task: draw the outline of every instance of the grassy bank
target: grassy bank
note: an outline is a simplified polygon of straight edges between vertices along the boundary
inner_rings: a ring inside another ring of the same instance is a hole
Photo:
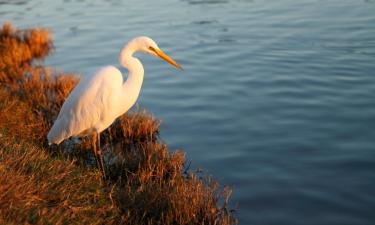
[[[67,141],[58,146],[48,147],[46,136],[65,98],[78,81],[74,75],[56,73],[53,69],[37,65],[54,49],[48,29],[16,30],[9,24],[4,24],[0,32],[0,224],[177,224],[231,224],[236,223],[233,213],[227,206],[231,191],[227,188],[220,188],[219,184],[208,177],[186,171],[183,151],[171,152],[158,136],[160,122],[149,114],[142,111],[125,115],[118,119],[101,137],[103,148],[112,149],[110,160],[106,160],[110,179],[102,182],[100,172],[91,161],[92,157],[91,144],[88,138],[79,142]]]

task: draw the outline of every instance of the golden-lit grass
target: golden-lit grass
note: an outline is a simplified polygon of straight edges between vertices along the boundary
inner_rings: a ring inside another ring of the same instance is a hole
[[[5,23],[0,31],[0,47],[1,51],[0,66],[0,82],[8,82],[21,79],[24,74],[24,71],[28,70],[31,66],[32,61],[36,59],[41,60],[47,56],[52,47],[52,42],[48,30],[39,28],[26,30],[15,30],[10,23]]]
[[[98,174],[95,170],[89,170],[77,165],[74,160],[53,156],[42,148],[19,139],[15,140],[12,138],[5,137],[0,143],[0,157],[1,161],[0,168],[0,224],[23,224],[27,223],[34,224],[69,224],[76,223],[95,224],[93,223],[101,224],[107,221],[115,223],[114,218],[121,220],[121,216],[114,209],[109,196],[110,190],[107,185],[101,183]]]
[[[64,100],[79,80],[72,75],[60,74],[51,69],[33,65],[33,59],[42,59],[51,51],[52,43],[48,31],[44,29],[16,30],[8,22],[0,30],[0,224],[181,224],[231,224],[236,223],[233,213],[227,206],[231,191],[227,188],[223,188],[206,176],[199,176],[193,172],[185,171],[183,151],[170,152],[165,144],[158,137],[160,121],[143,111],[130,113],[119,118],[101,137],[102,146],[106,149],[111,149],[111,156],[106,165],[110,180],[102,181],[100,171],[89,163],[92,158],[90,141],[87,137],[78,143],[69,140],[58,146],[48,147],[46,141],[46,136]]]

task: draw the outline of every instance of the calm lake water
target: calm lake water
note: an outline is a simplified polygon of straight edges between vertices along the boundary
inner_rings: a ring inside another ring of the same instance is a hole
[[[145,67],[145,80],[138,104],[163,120],[161,136],[173,149],[180,148],[186,151],[187,158],[193,160],[192,168],[203,168],[223,183],[232,186],[234,192],[233,203],[238,209],[237,214],[241,224],[273,224],[277,225],[326,224],[334,225],[375,224],[375,0],[280,0],[276,1],[258,0],[161,0],[157,1],[83,0],[50,1],[46,0],[0,0],[0,23],[10,19],[19,28],[41,26],[50,28],[54,34],[56,51],[45,63],[63,71],[86,74],[100,66],[110,64],[118,66],[117,55],[123,44],[135,36],[146,35],[156,40],[161,48],[184,66],[185,71],[178,71],[162,61],[147,56],[139,55]]]

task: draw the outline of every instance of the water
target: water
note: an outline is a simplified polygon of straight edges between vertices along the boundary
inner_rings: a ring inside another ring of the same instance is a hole
[[[99,66],[108,64],[117,65],[117,55],[122,45],[134,36],[148,35],[158,42],[161,48],[184,66],[184,72],[177,71],[169,65],[151,57],[139,55],[145,66],[146,75],[139,105],[163,120],[161,137],[173,148],[185,149],[187,158],[193,160],[193,168],[203,168],[223,183],[231,186],[234,190],[233,202],[238,205],[237,214],[241,224],[328,224],[332,225],[375,224],[375,1],[331,0],[274,1],[258,0],[163,0],[156,1],[82,0],[49,1],[45,0],[23,1],[0,0],[0,23],[10,19],[16,26],[25,27],[43,26],[53,29],[56,51],[45,63],[64,71],[85,74],[91,72]]]

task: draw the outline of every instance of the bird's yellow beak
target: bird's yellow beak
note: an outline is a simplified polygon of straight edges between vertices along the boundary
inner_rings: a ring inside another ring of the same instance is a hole
[[[182,67],[162,51],[162,50],[151,47],[148,48],[160,57],[172,65],[181,70],[182,70]]]

